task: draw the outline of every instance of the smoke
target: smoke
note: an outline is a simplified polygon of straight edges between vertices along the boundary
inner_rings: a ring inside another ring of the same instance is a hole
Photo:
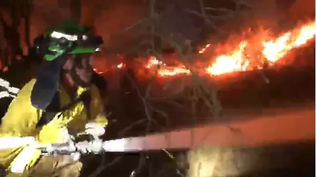
[[[288,10],[286,13],[287,18],[290,20],[296,21],[301,20],[307,18],[315,18],[315,1],[313,0],[296,0]]]

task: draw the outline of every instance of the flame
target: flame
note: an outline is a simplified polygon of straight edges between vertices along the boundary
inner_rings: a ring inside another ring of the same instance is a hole
[[[248,43],[246,42],[241,42],[239,45],[239,46],[236,50],[235,49],[231,55],[222,55],[216,58],[216,62],[210,66],[206,68],[207,73],[214,75],[218,75],[230,72],[237,71],[242,71],[246,70],[249,65],[249,60],[248,62],[243,54],[243,52]]]
[[[177,67],[168,66],[164,63],[162,61],[158,61],[155,57],[150,57],[150,58],[147,65],[145,67],[150,69],[156,66],[158,67],[157,70],[157,74],[160,76],[172,76],[180,74],[190,74],[190,70],[186,69],[185,66],[181,65],[175,66]]]
[[[162,77],[180,75],[188,75],[192,73],[192,69],[201,75],[220,75],[234,72],[251,70],[255,68],[260,70],[265,62],[270,66],[274,65],[288,54],[289,51],[295,48],[301,47],[314,38],[316,31],[315,21],[313,21],[300,26],[277,37],[272,37],[265,34],[257,34],[253,36],[254,42],[249,39],[244,39],[240,41],[236,47],[228,46],[219,46],[219,48],[229,50],[214,57],[208,57],[209,61],[213,61],[210,63],[204,63],[202,67],[192,66],[189,70],[183,63],[179,63],[175,66],[169,66],[161,61],[159,61],[154,57],[150,57],[144,67],[151,70],[155,70],[158,75]],[[212,44],[208,44],[197,53],[205,54],[205,52]],[[229,41],[229,44],[235,43],[237,41]],[[121,68],[118,65],[117,68]]]
[[[267,42],[263,42],[264,49],[262,53],[267,60],[273,63],[277,61],[288,53],[288,51],[294,48],[300,47],[302,45],[306,44],[309,39],[313,38],[313,35],[314,37],[316,31],[315,22],[312,23],[307,25],[303,25],[298,31],[299,32],[293,31],[292,33],[288,32],[283,35],[275,40],[271,40]]]

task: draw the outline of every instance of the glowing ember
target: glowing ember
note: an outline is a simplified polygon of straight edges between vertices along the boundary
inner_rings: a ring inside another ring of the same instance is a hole
[[[152,66],[163,65],[165,66],[167,64],[163,64],[162,61],[158,61],[155,57],[150,57],[147,66],[146,64],[146,68],[151,68]]]
[[[211,45],[209,44],[206,45],[206,46],[199,51],[199,53],[204,53],[206,49]]]
[[[94,68],[93,70],[97,73],[99,74],[103,74],[103,72],[102,71],[98,71],[98,70]]]
[[[165,68],[161,70],[158,70],[158,75],[163,76],[172,76],[180,74],[189,74],[191,73],[190,70],[183,68],[175,67],[171,67],[169,68]]]
[[[152,68],[156,66],[158,66],[157,70],[157,74],[160,76],[173,76],[179,74],[190,74],[190,70],[186,69],[184,66],[180,66],[174,67],[168,66],[164,63],[160,61],[159,61],[154,57],[150,57],[150,58],[147,65],[146,64],[146,68]]]
[[[118,67],[119,69],[123,67],[123,63],[121,63],[117,65],[117,69]]]

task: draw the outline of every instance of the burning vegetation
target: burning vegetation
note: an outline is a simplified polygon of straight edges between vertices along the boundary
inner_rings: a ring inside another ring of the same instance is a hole
[[[155,57],[149,57],[147,62],[143,62],[143,68],[154,71],[152,74],[157,73],[158,76],[163,77],[169,77],[179,75],[189,75],[194,72],[201,76],[216,76],[234,72],[254,70],[263,68],[266,66],[273,66],[277,64],[283,65],[288,63],[287,61],[282,59],[293,49],[298,48],[306,45],[310,40],[314,39],[316,31],[315,21],[311,21],[306,23],[299,25],[293,29],[274,37],[270,34],[268,30],[261,31],[254,34],[249,30],[241,35],[240,40],[228,40],[224,45],[218,45],[208,44],[197,52],[200,54],[196,56],[196,60],[191,67],[188,63],[179,62],[181,60],[177,60],[175,54],[171,60],[175,65],[166,64],[171,61],[168,61],[163,59],[159,60]],[[124,68],[125,63],[119,63],[117,66],[118,70]]]

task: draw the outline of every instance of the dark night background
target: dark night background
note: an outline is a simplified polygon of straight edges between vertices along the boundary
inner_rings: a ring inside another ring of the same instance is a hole
[[[10,81],[14,86],[21,87],[27,80],[33,76],[35,68],[41,60],[34,53],[31,47],[31,40],[46,29],[62,21],[76,20],[89,25],[94,25],[105,41],[105,51],[104,56],[98,58],[96,62],[104,70],[102,62],[115,62],[117,54],[123,54],[125,61],[132,61],[138,51],[132,50],[143,40],[150,37],[143,32],[147,30],[137,26],[126,31],[123,30],[149,15],[150,2],[145,0],[118,0],[114,1],[104,0],[14,0],[10,1],[0,0],[0,48],[1,70],[0,77]],[[263,114],[262,109],[287,109],[314,106],[315,98],[315,41],[309,45],[302,48],[292,50],[289,55],[294,56],[293,62],[286,66],[276,69],[272,68],[264,69],[263,74],[271,81],[265,84],[259,72],[251,72],[237,73],[230,78],[219,80],[218,97],[223,107],[223,114],[234,114],[238,113],[247,114]],[[162,151],[139,154],[108,154],[83,157],[84,166],[82,176],[115,176],[122,177],[129,176],[134,169],[141,171],[135,175],[147,177],[157,176],[180,176],[176,170],[184,171],[177,163],[185,151],[170,152],[177,158],[170,158]],[[144,109],[134,87],[127,74],[132,74],[131,70],[126,69],[118,72],[108,72],[103,75],[107,81],[108,89],[103,93],[108,94],[106,107],[109,114],[110,124],[107,130],[106,139],[145,134],[146,125],[142,124],[138,125],[123,135],[121,131],[126,127],[145,117]],[[228,32],[237,31],[244,27],[260,23],[266,26],[285,28],[298,21],[315,17],[315,1],[309,0],[300,1],[266,0],[251,3],[251,8],[247,5],[242,5],[243,13],[236,15],[225,20],[214,20],[214,24]],[[198,0],[158,0],[155,5],[156,12],[163,14],[159,22],[159,27],[164,34],[181,34],[185,39],[189,39],[196,45],[202,45],[211,40],[221,40],[226,37],[209,25],[198,15],[186,12],[188,11],[201,12],[201,8]],[[299,144],[260,147],[266,149],[258,162],[262,168],[251,170],[245,174],[240,174],[235,176],[283,176],[304,177],[315,176],[315,142],[303,142]],[[180,107],[159,100],[155,105],[166,112],[170,116],[168,125],[158,114],[153,115],[161,125],[151,127],[151,132],[157,132],[178,127],[185,127],[205,122],[209,116],[202,105],[198,106],[199,111],[198,118],[192,122],[191,115],[186,106]],[[218,8],[226,8],[234,10],[238,7],[231,1],[205,1],[203,5]],[[154,42],[159,49],[170,50],[170,46],[158,39]],[[144,91],[148,81],[137,81],[140,90]],[[6,109],[6,99],[0,100],[2,115]],[[140,156],[144,156],[145,162],[140,169],[137,169]],[[256,153],[256,149],[245,149],[236,149],[246,153]],[[251,19],[243,15],[252,12]],[[182,38],[175,38],[179,43],[184,42]],[[156,86],[153,91],[162,94]],[[186,99],[177,101],[182,104]],[[215,13],[211,15],[219,15]]]

